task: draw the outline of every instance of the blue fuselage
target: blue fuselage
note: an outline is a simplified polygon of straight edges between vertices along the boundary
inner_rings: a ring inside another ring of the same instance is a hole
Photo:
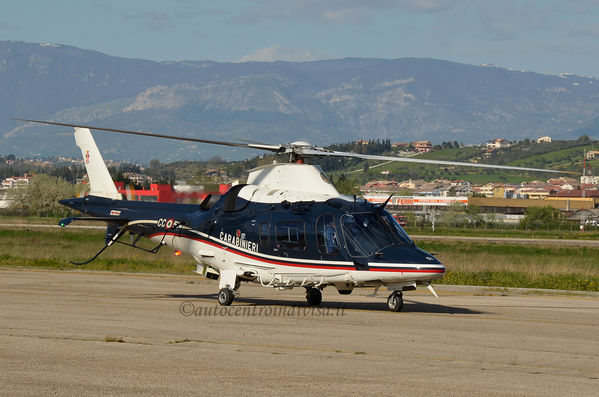
[[[117,200],[88,196],[84,198],[64,200],[60,203],[92,216],[105,219],[112,233],[125,225],[130,233],[154,238],[167,235],[196,240],[206,244],[216,245],[244,256],[259,260],[278,258],[277,264],[313,268],[354,270],[363,271],[390,271],[389,263],[395,264],[392,271],[402,271],[402,264],[411,265],[405,271],[432,273],[441,278],[445,270],[439,261],[428,253],[418,248],[387,211],[377,205],[361,200],[330,199],[324,202],[305,201],[301,202],[263,203],[251,202],[238,198],[234,191],[218,198],[213,197],[210,205],[200,204],[159,203]]]

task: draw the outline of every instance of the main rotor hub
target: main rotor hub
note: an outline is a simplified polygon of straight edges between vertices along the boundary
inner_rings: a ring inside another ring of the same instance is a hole
[[[310,142],[302,141],[296,141],[289,144],[294,148],[311,148],[314,146],[309,143]]]

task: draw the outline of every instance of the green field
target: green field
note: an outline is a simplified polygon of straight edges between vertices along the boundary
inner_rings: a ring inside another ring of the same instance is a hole
[[[588,226],[584,232],[580,232],[578,224],[564,225],[561,229],[554,227],[541,227],[530,230],[523,229],[518,226],[491,227],[484,225],[476,228],[472,227],[454,227],[436,226],[434,233],[431,226],[427,225],[422,227],[405,227],[406,232],[410,235],[456,236],[477,237],[523,238],[538,239],[575,240],[599,240],[599,231],[598,227],[592,227]]]
[[[558,244],[544,245],[528,245],[451,241],[432,241],[424,237],[418,240],[418,246],[436,255],[446,266],[448,271],[445,277],[435,283],[505,287],[542,288],[587,291],[599,291],[599,248],[562,246]],[[9,267],[56,269],[77,269],[128,272],[190,274],[195,268],[195,261],[189,256],[175,256],[170,248],[164,247],[155,255],[119,245],[110,248],[90,264],[83,266],[72,265],[69,260],[82,261],[91,257],[103,246],[104,234],[103,230],[77,229],[53,229],[0,227],[0,266]],[[146,240],[144,246],[151,249],[152,244]]]
[[[181,274],[188,274],[195,269],[195,262],[190,256],[175,256],[172,250],[165,246],[156,254],[148,253],[119,244],[109,248],[94,261],[84,266],[77,266],[70,263],[71,260],[81,262],[90,258],[104,246],[104,231],[100,230],[78,229],[49,229],[29,228],[13,230],[6,228],[0,228],[0,266],[11,267],[98,270],[108,271]],[[145,248],[153,248],[151,241],[146,240],[141,243]],[[123,241],[128,242],[128,238],[124,236]]]
[[[418,246],[427,251],[436,254],[436,257],[444,263],[448,271],[444,278],[435,282],[446,284],[471,285],[502,287],[537,288],[588,291],[599,291],[599,247],[582,247],[562,246],[558,244],[534,245],[453,241],[436,241],[428,240],[424,237],[418,241]]]

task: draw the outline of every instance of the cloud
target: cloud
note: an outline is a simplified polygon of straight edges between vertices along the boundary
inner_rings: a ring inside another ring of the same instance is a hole
[[[449,9],[457,5],[461,1],[453,0],[404,0],[406,1],[397,0],[396,4],[398,8],[407,11],[425,13],[436,12]]]
[[[478,12],[483,28],[491,33],[496,39],[505,40],[509,40],[515,38],[524,32],[537,32],[546,28],[555,11],[552,6],[542,7],[536,7],[531,4],[516,2],[498,2],[496,3],[486,3],[479,8]]]
[[[248,13],[235,18],[236,22],[255,23],[263,20],[300,19],[332,23],[364,23],[370,20],[374,13],[396,11],[408,13],[434,13],[456,7],[462,3],[472,0],[372,0],[368,1],[358,0],[289,0],[285,1],[275,0],[255,0]]]
[[[336,23],[352,23],[350,22],[358,23],[362,23],[366,21],[366,16],[360,9],[356,8],[357,9],[347,9],[335,11],[325,11],[320,17],[324,20]]]
[[[15,25],[7,23],[0,21],[0,31],[13,31],[18,30],[18,27]]]
[[[125,18],[130,19],[137,21],[142,24],[146,28],[155,31],[160,32],[164,32],[170,30],[175,27],[176,23],[176,18],[164,12],[160,11],[146,11],[136,14],[127,14]]]
[[[105,12],[109,12],[113,11],[113,8],[109,5],[108,5],[103,2],[92,2],[91,5],[92,7]]]
[[[567,22],[561,25],[558,30],[563,36],[573,36],[576,38],[586,37],[587,38],[599,38],[599,26],[592,24],[587,24]]]
[[[183,0],[179,0],[178,4],[170,8],[165,8],[154,11],[130,12],[126,14],[124,18],[134,20],[146,28],[153,31],[164,32],[172,30],[183,22],[188,23],[193,20],[199,19],[202,17],[212,17],[225,14],[222,10],[204,7],[190,1]]]
[[[254,61],[263,62],[286,61],[300,62],[303,61],[311,61],[325,59],[334,59],[340,57],[337,55],[326,54],[322,52],[298,49],[276,45],[273,46],[255,51],[255,52],[243,56],[234,62],[245,62]]]
[[[576,12],[581,12],[585,14],[590,13],[597,13],[597,8],[599,5],[599,0],[572,0],[568,2],[564,2],[563,6],[572,10]]]

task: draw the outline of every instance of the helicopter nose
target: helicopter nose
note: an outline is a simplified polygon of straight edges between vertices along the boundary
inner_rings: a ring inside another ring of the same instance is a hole
[[[431,271],[432,271],[441,275],[445,274],[446,270],[445,266],[436,258],[431,254],[428,253],[424,251],[422,251],[423,255],[423,264],[431,266]]]
[[[440,267],[439,265],[439,273],[444,274],[446,273],[446,269],[444,265],[441,263],[439,263]]]

